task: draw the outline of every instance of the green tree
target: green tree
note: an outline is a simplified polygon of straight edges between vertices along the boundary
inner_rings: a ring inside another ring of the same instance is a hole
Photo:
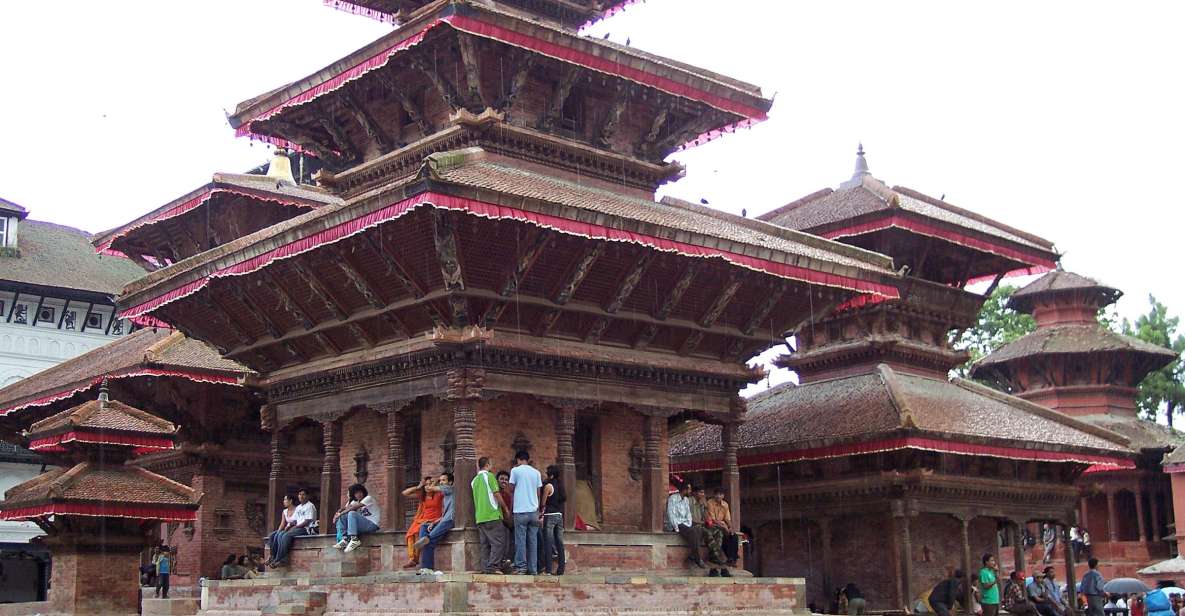
[[[1035,328],[1035,321],[1031,315],[1017,312],[1007,307],[1008,300],[1018,288],[1008,285],[1001,285],[995,289],[985,302],[975,325],[963,331],[954,341],[957,348],[970,350],[971,356],[969,362],[955,369],[957,376],[966,377],[971,364],[1005,344],[1032,332]]]
[[[1185,411],[1185,365],[1180,356],[1185,349],[1185,336],[1177,333],[1180,317],[1169,317],[1167,307],[1149,295],[1150,309],[1148,313],[1138,317],[1134,324],[1124,319],[1121,326],[1121,333],[1138,338],[1146,342],[1170,349],[1177,353],[1178,358],[1168,365],[1150,374],[1138,385],[1138,406],[1143,417],[1154,420],[1158,413],[1163,412],[1167,425],[1172,426],[1175,414]]]

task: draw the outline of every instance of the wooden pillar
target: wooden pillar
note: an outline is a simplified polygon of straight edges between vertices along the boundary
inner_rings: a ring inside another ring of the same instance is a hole
[[[472,495],[471,483],[476,473],[476,452],[475,443],[476,417],[476,402],[480,399],[484,378],[484,370],[472,368],[451,370],[448,375],[448,387],[446,398],[451,409],[453,428],[455,439],[454,462],[454,528],[467,528],[474,526],[474,507]]]
[[[271,435],[271,466],[268,479],[267,528],[274,528],[278,523],[280,515],[281,500],[284,494],[284,486],[285,470],[283,432],[280,427],[273,425]]]
[[[1088,498],[1082,497],[1080,500],[1080,511],[1079,518],[1080,524],[1079,528],[1084,529],[1089,527],[1088,518]]]
[[[722,483],[729,506],[732,519],[732,531],[738,531],[742,523],[741,513],[740,476],[737,456],[739,441],[737,431],[739,426],[734,423],[727,423],[722,426],[722,449],[724,454],[722,478]]]
[[[325,534],[335,534],[335,527],[333,521],[333,516],[342,506],[340,456],[341,432],[341,425],[339,419],[326,419],[321,422],[322,426],[324,455],[321,482],[321,503],[319,508],[320,520],[320,533]]]
[[[973,568],[972,556],[969,538],[969,526],[974,516],[968,514],[957,516],[961,523],[961,533],[963,557],[963,568],[966,582],[965,587],[965,591],[962,601],[965,611],[971,608],[975,585],[972,581],[976,578]]]
[[[386,477],[387,496],[386,501],[387,527],[394,530],[402,530],[405,525],[404,499],[401,493],[407,483],[405,475],[405,454],[403,450],[404,427],[402,413],[403,405],[398,403],[385,411],[387,416],[386,428],[387,444]]]
[[[833,583],[831,546],[832,538],[830,518],[826,517],[822,517],[815,520],[820,529],[822,581],[824,589],[829,593],[835,587]]]
[[[1158,490],[1153,490],[1149,495],[1149,504],[1151,511],[1151,541],[1154,543],[1159,543],[1162,537],[1160,514],[1160,509],[1157,502]]]
[[[664,519],[667,483],[662,473],[661,440],[665,427],[666,417],[655,415],[645,416],[644,443],[645,466],[643,480],[643,522],[641,530],[648,532],[662,532]]]
[[[1106,492],[1107,509],[1108,509],[1109,540],[1112,542],[1118,542],[1118,529],[1117,516],[1115,502],[1115,492],[1109,488]]]
[[[1136,508],[1136,512],[1138,532],[1138,540],[1141,542],[1147,542],[1147,531],[1144,514],[1144,490],[1138,489],[1134,494]]]
[[[1025,552],[1023,544],[1022,522],[1018,521],[1011,521],[1011,542],[1013,547],[1014,571],[1025,571]]]
[[[1078,592],[1076,588],[1075,569],[1076,564],[1075,560],[1073,547],[1069,539],[1069,525],[1063,525],[1060,530],[1062,537],[1066,570],[1066,585],[1068,592],[1070,612],[1078,613]]]
[[[901,516],[897,519],[901,529],[902,547],[902,564],[901,568],[902,574],[902,581],[901,588],[903,603],[909,613],[913,611],[909,607],[913,599],[912,578],[912,546],[910,525],[910,520],[907,509],[902,505]]]
[[[569,496],[564,503],[564,524],[566,529],[573,529],[576,515],[574,492],[576,483],[576,477],[574,451],[574,436],[576,421],[576,410],[572,408],[562,408],[557,411],[556,424],[557,454],[556,460],[560,471],[560,481]]]

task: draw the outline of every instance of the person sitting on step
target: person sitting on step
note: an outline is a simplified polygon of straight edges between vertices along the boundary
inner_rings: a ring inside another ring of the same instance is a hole
[[[362,484],[353,484],[348,491],[351,501],[334,514],[334,522],[342,538],[334,547],[341,549],[345,552],[351,552],[361,546],[360,535],[378,532],[381,522],[381,511],[376,501]]]

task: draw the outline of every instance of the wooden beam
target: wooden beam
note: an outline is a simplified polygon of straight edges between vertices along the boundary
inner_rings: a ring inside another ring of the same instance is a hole
[[[349,260],[343,250],[339,252],[333,261],[360,295],[374,308],[381,309],[386,307],[387,303],[376,290],[374,286]]]
[[[609,317],[599,317],[593,324],[586,333],[584,337],[585,344],[597,344],[610,324],[610,320]]]
[[[465,289],[464,277],[460,260],[453,216],[448,210],[432,209],[435,248],[448,300],[452,313],[452,326],[457,327],[465,327],[469,322],[467,299],[462,293]]]
[[[690,262],[679,279],[669,292],[663,303],[655,314],[655,318],[659,320],[665,320],[677,306],[679,302],[690,286],[694,279],[699,269],[700,265],[695,262]]]
[[[394,141],[370,112],[358,99],[353,93],[344,89],[338,91],[340,100],[346,111],[352,115],[361,128],[374,143],[380,154],[384,154],[394,149]]]
[[[352,336],[361,340],[364,346],[369,347],[376,346],[377,340],[372,336],[359,324],[355,322],[356,323],[351,323],[347,326]]]
[[[703,314],[699,320],[700,325],[706,328],[714,325],[716,321],[723,313],[741,287],[744,281],[744,276],[734,269],[730,274],[722,289],[707,311]]]
[[[623,85],[619,85],[613,101],[606,113],[605,117],[597,133],[596,143],[603,147],[608,147],[612,138],[620,125],[620,121],[630,99],[630,93],[631,89]]]
[[[429,66],[423,57],[417,57],[411,61],[411,67],[421,72],[430,82],[438,94],[451,111],[455,112],[462,108],[462,100],[454,85],[444,77],[442,72],[435,66]]]
[[[704,338],[704,332],[700,331],[692,331],[684,341],[680,347],[679,354],[684,355],[689,355],[695,351]]]
[[[410,338],[411,336],[409,328],[395,315],[393,311],[389,311],[381,313],[381,318],[393,328],[397,336],[404,338]]]
[[[741,332],[747,335],[751,335],[756,328],[766,319],[776,306],[789,288],[789,283],[781,281],[774,285],[774,287],[768,291],[761,303],[751,315],[746,324],[741,328]]]
[[[331,340],[325,332],[322,331],[312,334],[313,339],[331,356],[336,356],[342,354],[342,348]]]
[[[700,114],[694,115],[674,130],[668,133],[666,137],[657,141],[649,153],[653,156],[665,156],[665,153],[686,142],[697,137],[714,126],[722,125],[727,121],[722,117],[722,113],[714,110],[710,110]]]
[[[422,136],[426,136],[434,132],[432,125],[427,119],[420,108],[403,89],[392,86],[392,91],[404,111],[412,122],[416,123],[420,130]]]
[[[638,154],[645,156],[649,156],[655,149],[656,144],[668,119],[670,106],[660,104],[659,109],[654,119],[652,120],[650,129],[635,149]]]
[[[514,269],[508,273],[499,293],[500,298],[491,303],[480,320],[483,327],[491,327],[499,320],[510,300],[517,292],[521,282],[533,267],[544,250],[554,236],[552,232],[545,229],[537,229],[528,240],[516,260]]]
[[[568,98],[580,72],[579,67],[572,67],[567,70],[555,87],[547,112],[540,121],[539,127],[544,130],[549,130],[554,128],[562,113],[563,108]]]
[[[239,341],[240,345],[251,343],[254,339],[234,320],[233,313],[227,310],[222,304],[218,302],[212,288],[209,288],[205,294],[199,294],[200,300],[207,310],[223,323]]]
[[[511,56],[517,63],[511,79],[509,88],[494,104],[495,109],[505,114],[505,119],[510,120],[510,110],[514,103],[525,87],[532,69],[537,59],[536,53],[516,52]]]
[[[633,348],[641,350],[647,348],[653,340],[658,331],[658,324],[651,323],[643,326],[633,343]]]
[[[336,167],[347,167],[352,161],[341,153],[337,151],[335,147],[304,127],[295,123],[277,119],[270,119],[261,122],[260,130],[271,130],[286,139],[304,148],[314,151],[320,159]]]
[[[341,153],[343,159],[347,161],[354,162],[361,160],[361,154],[354,145],[348,138],[340,126],[332,117],[332,113],[325,111],[318,114],[318,122],[331,138],[333,145],[333,149]]]
[[[487,107],[481,90],[481,79],[479,58],[478,41],[474,36],[459,32],[457,41],[460,52],[467,89],[466,96],[466,108],[473,113],[480,113]]]
[[[265,284],[279,299],[279,308],[289,313],[292,318],[302,324],[306,330],[311,330],[316,323],[310,316],[308,312],[299,305],[287,291],[287,290],[276,281],[273,273],[265,269],[260,271],[261,282],[260,285]]]
[[[629,272],[622,278],[610,302],[605,307],[606,312],[617,313],[635,290],[647,268],[657,254],[654,250],[643,249]]]
[[[349,316],[349,311],[335,299],[320,281],[320,279],[312,275],[311,272],[296,259],[288,259],[287,262],[295,272],[309,288],[313,294],[325,305],[328,310],[332,313],[340,320],[345,320]]]
[[[597,259],[604,253],[607,243],[602,241],[595,241],[585,247],[584,251],[578,260],[570,266],[567,277],[554,296],[553,301],[559,305],[564,305],[570,301],[581,284],[590,272]]]
[[[256,316],[262,324],[265,330],[275,338],[280,338],[282,331],[274,321],[268,312],[263,310],[262,308],[244,289],[245,285],[239,284],[229,285],[229,287],[236,298],[248,308],[248,312]]]
[[[362,237],[369,248],[379,256],[387,268],[387,273],[396,277],[408,293],[417,298],[424,297],[426,293],[424,289],[397,260],[386,251],[382,247],[369,233],[363,233]]]

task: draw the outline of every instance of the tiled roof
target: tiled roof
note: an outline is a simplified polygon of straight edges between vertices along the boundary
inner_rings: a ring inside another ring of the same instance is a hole
[[[1040,327],[1033,332],[1002,346],[976,362],[972,369],[972,374],[982,368],[1012,361],[1020,358],[1059,354],[1081,354],[1118,352],[1143,354],[1160,358],[1162,367],[1178,356],[1172,350],[1129,336],[1117,333],[1100,324],[1060,324]]]
[[[1074,449],[1129,453],[1122,438],[1068,418],[1048,409],[965,380],[949,381],[897,372],[882,363],[874,372],[799,385],[787,383],[751,398],[746,419],[737,431],[742,449],[783,450],[816,447],[838,441],[863,440],[899,432],[941,435],[948,440],[1006,441],[1055,450]],[[671,439],[670,455],[674,457],[706,454],[720,451],[720,426],[704,425]]]
[[[0,441],[0,462],[8,462],[32,464],[38,464],[43,462],[43,458],[38,454],[26,448],[4,441]]]
[[[27,215],[27,210],[22,206],[14,202],[1,198],[0,199],[0,211],[8,212],[17,214],[19,218]]]
[[[1110,414],[1076,416],[1076,419],[1121,435],[1128,439],[1133,449],[1175,449],[1185,443],[1185,433],[1173,429],[1150,420],[1144,420],[1130,415]]]
[[[40,475],[7,491],[2,505],[3,509],[14,509],[28,505],[59,501],[84,501],[140,505],[193,506],[197,504],[198,494],[191,488],[140,468],[125,466],[110,468],[101,468],[94,463],[85,461],[68,468],[56,468]]]
[[[177,429],[175,425],[161,418],[115,400],[90,400],[80,405],[56,414],[32,424],[28,431],[31,439],[41,434],[74,429],[107,430],[153,435],[174,435]]]
[[[1031,311],[1033,302],[1036,298],[1071,291],[1094,291],[1100,293],[1106,300],[1105,305],[1115,302],[1122,296],[1122,292],[1115,288],[1101,284],[1095,280],[1081,275],[1070,272],[1055,270],[1044,275],[1013,293],[1009,298],[1008,307],[1018,311],[1027,312]]]
[[[1181,465],[1185,464],[1185,447],[1177,447],[1175,450],[1165,456],[1162,461],[1162,465],[1166,467],[1176,465]]]
[[[206,343],[185,337],[182,333],[162,328],[156,329],[142,329],[30,376],[0,390],[0,411],[17,406],[53,394],[87,390],[94,386],[96,377],[104,375],[122,373],[138,368],[153,368],[170,369],[190,373],[218,373],[242,378],[254,373],[241,364],[224,358]]]
[[[86,232],[73,228],[48,222],[26,219],[20,223],[18,238],[19,256],[0,256],[0,282],[5,281],[94,292],[115,296],[130,281],[142,275],[144,271],[129,260],[121,257],[96,255]]]
[[[856,184],[843,186],[837,190],[824,189],[787,205],[762,215],[757,218],[798,230],[813,231],[879,212],[902,211],[1007,241],[1049,254],[1049,258],[1055,258],[1052,242],[1012,228],[944,201],[901,186],[890,187],[872,176],[865,175]]]

